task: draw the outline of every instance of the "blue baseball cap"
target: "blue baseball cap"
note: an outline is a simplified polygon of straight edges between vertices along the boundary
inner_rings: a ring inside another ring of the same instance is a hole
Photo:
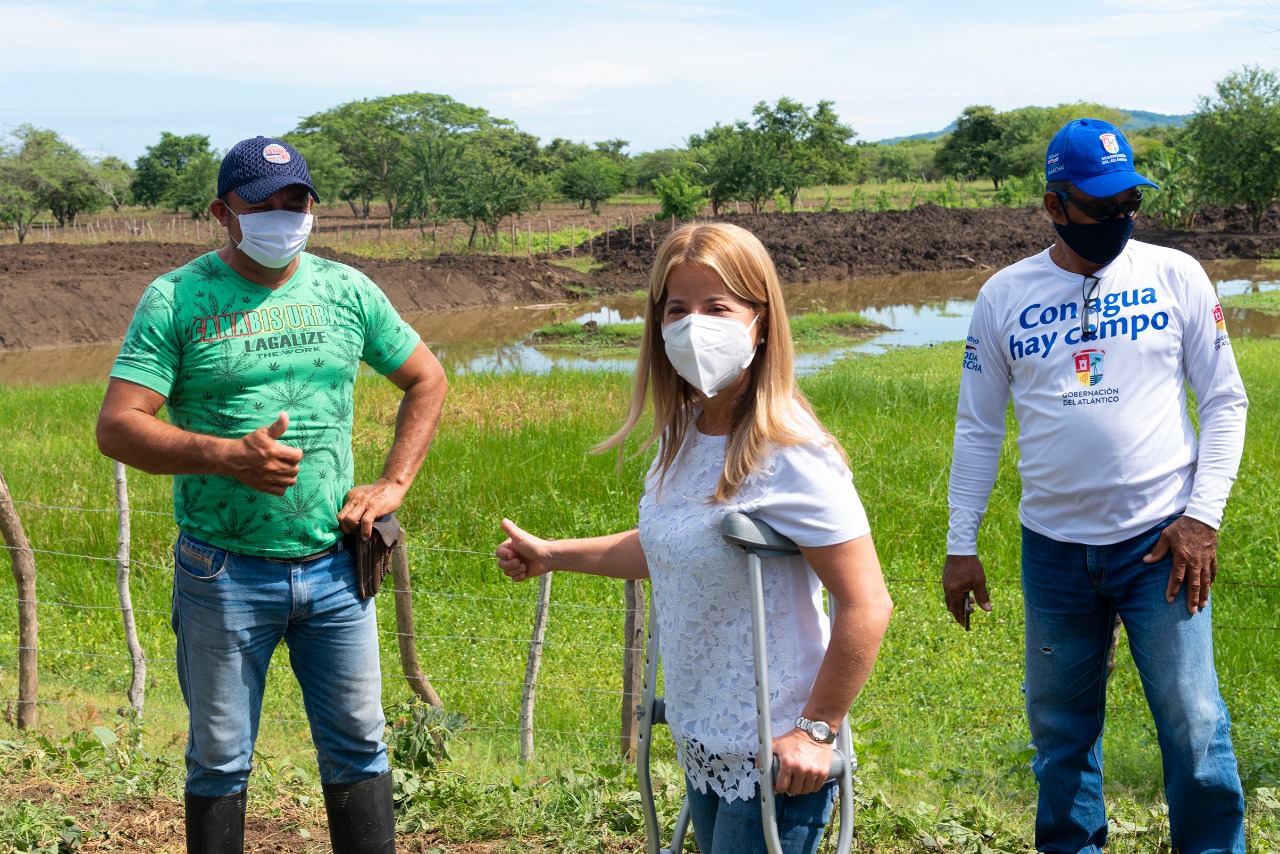
[[[1082,118],[1070,122],[1057,132],[1046,150],[1045,181],[1069,181],[1083,193],[1096,198],[1103,198],[1115,195],[1137,186],[1160,187],[1134,170],[1131,146],[1117,127],[1105,121],[1092,118]]]
[[[281,189],[295,184],[305,186],[315,201],[319,202],[305,159],[294,147],[280,140],[259,136],[239,142],[231,148],[223,159],[219,170],[217,194],[220,199],[233,189],[244,201],[254,204],[262,201]]]

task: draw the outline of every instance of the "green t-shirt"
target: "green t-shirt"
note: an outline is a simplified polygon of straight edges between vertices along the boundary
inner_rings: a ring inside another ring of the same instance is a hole
[[[304,451],[297,483],[280,497],[253,490],[230,476],[180,475],[174,477],[175,518],[179,527],[200,540],[239,553],[270,557],[297,557],[323,550],[341,537],[336,515],[353,483],[352,431],[353,387],[361,359],[382,375],[398,369],[415,349],[420,336],[402,320],[380,289],[354,268],[305,253],[292,277],[275,290],[247,281],[211,252],[154,281],[143,294],[110,376],[137,383],[165,396],[170,422],[187,431],[236,439],[289,414],[289,426],[279,441]]]

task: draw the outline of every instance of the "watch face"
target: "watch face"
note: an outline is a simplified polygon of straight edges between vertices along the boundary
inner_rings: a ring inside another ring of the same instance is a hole
[[[811,733],[818,741],[824,741],[830,737],[831,733],[831,729],[829,725],[822,721],[816,721],[811,726]]]

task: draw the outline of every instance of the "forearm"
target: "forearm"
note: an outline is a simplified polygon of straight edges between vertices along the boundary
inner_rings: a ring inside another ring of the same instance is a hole
[[[147,473],[172,475],[205,474],[234,476],[230,462],[233,458],[237,441],[185,431],[150,414],[132,411],[100,415],[97,427],[97,439],[100,453]]]
[[[875,663],[888,623],[892,607],[886,592],[883,602],[870,603],[855,614],[849,607],[838,611],[832,626],[831,640],[803,712],[804,716],[814,720],[822,720],[834,724],[845,716],[866,682]]]
[[[408,490],[424,461],[438,427],[447,389],[447,383],[442,370],[436,377],[416,383],[405,392],[398,410],[392,445],[385,461],[381,477],[399,488],[402,494]]]
[[[552,569],[626,579],[641,579],[648,578],[647,562],[640,544],[638,529],[626,531],[600,537],[553,540],[548,541],[547,561]]]

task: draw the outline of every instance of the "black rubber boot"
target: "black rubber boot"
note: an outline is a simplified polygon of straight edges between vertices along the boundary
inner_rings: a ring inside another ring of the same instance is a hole
[[[189,854],[243,854],[244,844],[244,828],[247,791],[243,791],[229,795],[215,798],[185,794],[185,817],[186,849]]]
[[[334,854],[391,854],[395,851],[392,773],[388,771],[377,776],[351,784],[323,785],[326,810],[328,815],[331,840]]]

